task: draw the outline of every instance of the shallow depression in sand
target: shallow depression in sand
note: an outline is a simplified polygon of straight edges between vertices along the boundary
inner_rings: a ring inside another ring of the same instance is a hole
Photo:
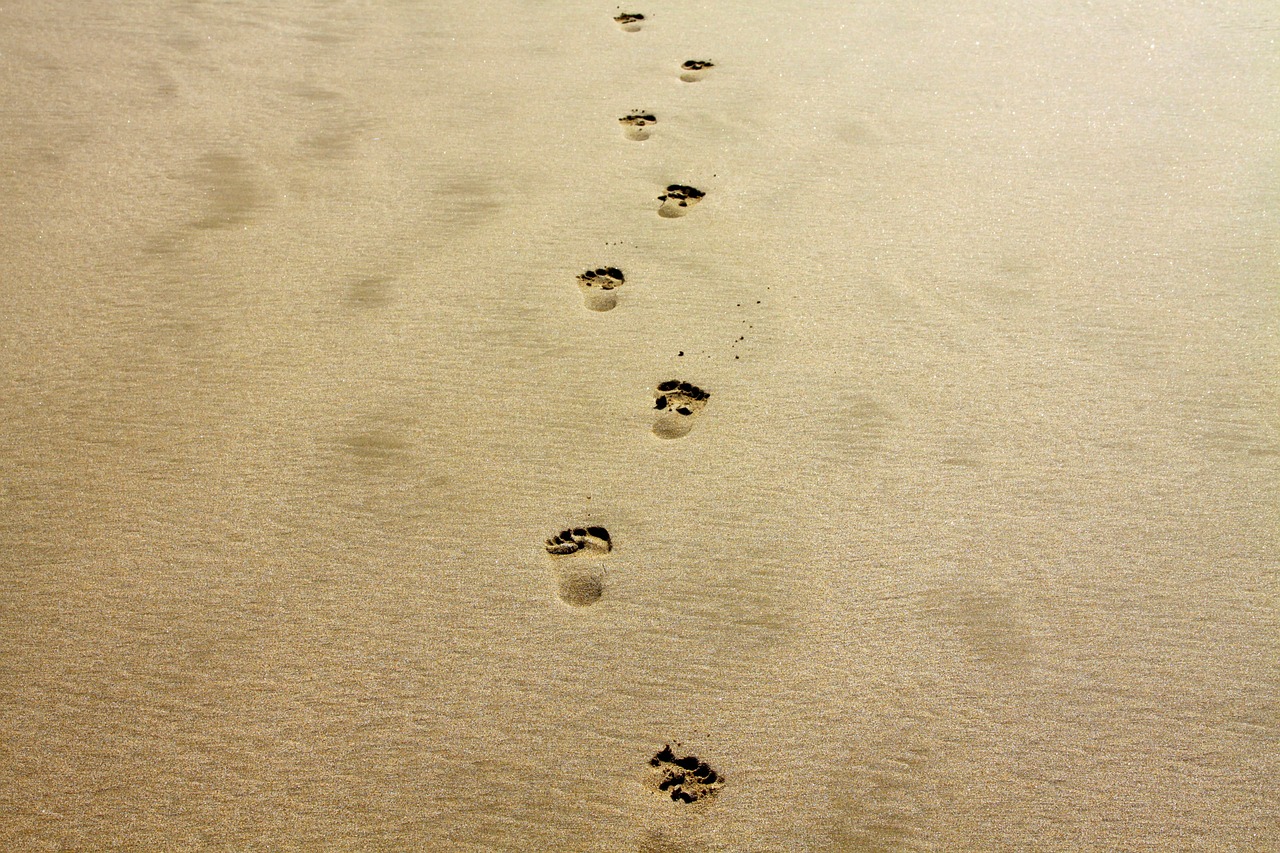
[[[700,81],[706,76],[708,69],[713,68],[715,63],[705,60],[686,60],[681,66],[680,80],[687,83],[692,83]]]
[[[705,197],[705,192],[691,186],[678,184],[667,185],[666,191],[657,198],[661,203],[657,213],[664,218],[677,218],[685,216],[693,206],[699,203],[701,199]]]
[[[639,112],[634,112],[619,118],[619,122],[622,126],[624,136],[628,139],[635,141],[644,141],[649,139],[653,132],[657,119],[653,113]]]
[[[646,17],[643,13],[623,12],[613,18],[623,31],[628,32],[639,32],[642,28]]]
[[[600,267],[587,270],[578,275],[577,279],[583,298],[584,306],[591,311],[602,312],[613,310],[618,304],[618,290],[626,281],[624,273],[618,267]]]
[[[668,380],[658,385],[655,392],[655,409],[659,412],[651,431],[659,438],[668,440],[683,437],[691,431],[698,417],[710,399],[710,393],[690,383],[679,380]]]
[[[589,526],[574,528],[567,528],[547,539],[544,547],[552,559],[558,597],[564,603],[573,607],[586,607],[594,604],[603,598],[605,573],[602,557],[612,551],[613,545],[611,536],[603,526]]]

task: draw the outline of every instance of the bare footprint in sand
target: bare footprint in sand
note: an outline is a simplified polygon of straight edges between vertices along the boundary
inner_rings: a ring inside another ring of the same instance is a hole
[[[682,63],[681,68],[680,80],[689,83],[697,82],[703,79],[707,70],[714,67],[714,63],[703,60],[689,60]]]
[[[682,185],[668,185],[665,193],[657,198],[662,203],[658,210],[659,216],[666,218],[677,218],[686,215],[690,207],[694,206],[705,196],[704,192],[690,186]]]
[[[584,304],[589,310],[601,312],[612,310],[617,304],[617,290],[625,281],[625,277],[621,270],[611,267],[584,271],[577,278],[583,296]]]
[[[645,14],[635,13],[627,13],[623,12],[614,18],[624,32],[636,32],[642,29],[642,25],[645,18]]]
[[[726,781],[704,761],[692,755],[677,757],[668,743],[650,760],[651,772],[650,785],[653,790],[669,795],[674,802],[692,803],[717,794]]]
[[[604,580],[604,567],[590,558],[605,555],[612,550],[611,538],[605,528],[597,526],[567,529],[546,540],[545,547],[556,563],[558,592],[560,599],[570,606],[583,607],[596,603],[603,596]]]
[[[669,380],[658,385],[656,390],[655,409],[661,412],[653,425],[652,430],[657,437],[664,439],[673,439],[685,436],[691,431],[695,418],[705,406],[710,397],[709,393],[689,383],[677,380]]]
[[[653,114],[636,112],[622,117],[619,120],[626,138],[636,141],[643,141],[648,139],[652,132],[652,127],[657,121]]]

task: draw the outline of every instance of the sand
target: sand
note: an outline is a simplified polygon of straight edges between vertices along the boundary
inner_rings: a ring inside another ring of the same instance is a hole
[[[847,851],[856,850],[1280,850],[1277,568],[1280,447],[1279,19],[1270,3],[700,3],[200,3],[19,2],[1,9],[0,323],[0,848],[11,850]],[[690,416],[654,410],[661,382],[684,381],[709,395]],[[573,553],[548,555],[546,539],[589,526],[608,530]],[[673,801],[669,782],[687,755],[714,770]],[[671,184],[706,193],[671,216],[658,214]],[[589,292],[578,276],[598,268],[626,273],[622,286]],[[683,81],[685,60],[714,62]]]

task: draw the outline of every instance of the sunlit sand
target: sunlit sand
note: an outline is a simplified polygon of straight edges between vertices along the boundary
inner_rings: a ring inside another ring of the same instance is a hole
[[[1110,4],[586,3],[94,3],[8,3],[0,13],[4,131],[0,148],[0,567],[0,849],[528,851],[1277,850],[1277,468],[1280,464],[1276,12],[1269,4]]]

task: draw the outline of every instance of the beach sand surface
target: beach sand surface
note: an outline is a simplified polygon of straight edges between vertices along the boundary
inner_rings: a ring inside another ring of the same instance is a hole
[[[6,850],[850,851],[1280,850],[1280,623],[1276,608],[1280,542],[1280,110],[1280,17],[1269,3],[868,3],[657,0],[631,8],[593,2],[17,2],[0,9],[0,291],[0,847]],[[665,745],[714,767],[722,786],[691,804],[657,791],[651,760]],[[679,379],[711,395],[671,440],[655,435],[657,385]],[[589,310],[576,276],[595,267],[626,272],[612,311]],[[552,557],[545,539],[587,525],[607,528],[612,546]],[[676,218],[657,215],[670,184],[706,193]],[[619,117],[654,114],[649,139],[628,139]],[[713,61],[696,83],[680,80],[685,60]],[[646,14],[634,33],[612,20],[619,10]],[[572,607],[566,588],[599,600]]]

